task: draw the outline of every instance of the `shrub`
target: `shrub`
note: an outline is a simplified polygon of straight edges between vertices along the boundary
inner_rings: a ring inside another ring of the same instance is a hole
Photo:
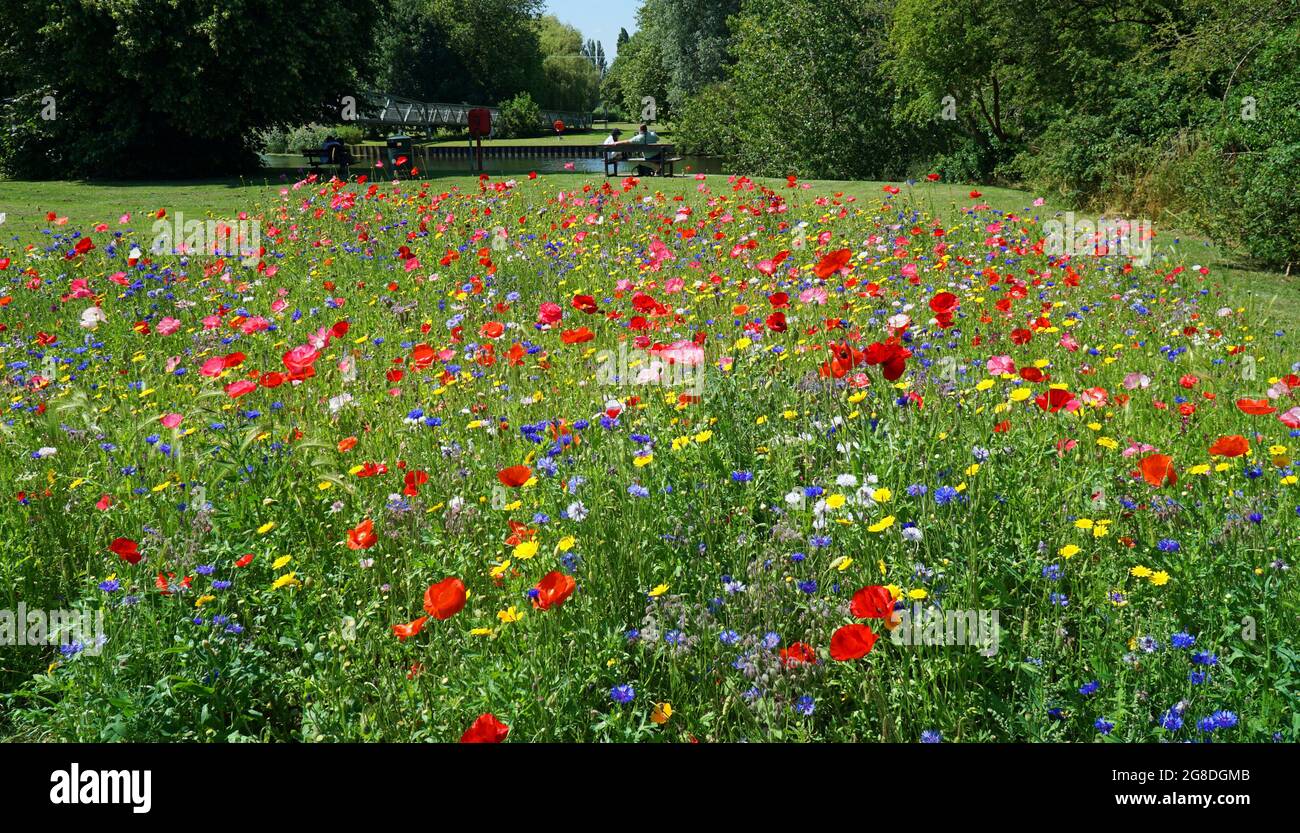
[[[494,136],[501,138],[520,138],[541,135],[542,114],[540,109],[527,92],[521,92],[511,99],[500,104],[498,117],[493,126]]]

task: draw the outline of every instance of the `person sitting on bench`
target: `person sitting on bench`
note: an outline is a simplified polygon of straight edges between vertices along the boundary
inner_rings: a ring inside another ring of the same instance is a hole
[[[648,124],[642,123],[638,131],[631,139],[624,141],[617,141],[610,144],[618,146],[641,145],[653,145],[658,143],[659,136],[649,129]],[[644,165],[637,165],[636,172],[638,176],[651,176],[656,174],[657,169]],[[663,158],[662,149],[658,154],[651,156],[646,156],[644,162],[654,162]]]
[[[322,163],[338,165],[340,176],[344,179],[348,179],[348,168],[353,160],[343,143],[338,138],[328,134],[322,146],[323,154]]]

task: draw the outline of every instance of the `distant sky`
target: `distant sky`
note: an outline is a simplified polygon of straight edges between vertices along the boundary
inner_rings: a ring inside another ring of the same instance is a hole
[[[581,31],[584,39],[596,39],[602,43],[608,60],[612,62],[616,54],[619,28],[626,28],[629,34],[636,32],[636,12],[642,0],[546,0],[546,11]]]

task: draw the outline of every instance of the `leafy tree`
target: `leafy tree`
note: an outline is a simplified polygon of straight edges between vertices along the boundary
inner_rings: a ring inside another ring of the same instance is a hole
[[[543,56],[541,77],[535,87],[536,97],[548,108],[573,111],[588,111],[595,107],[600,98],[600,71],[587,53],[580,31],[547,14],[538,21],[537,28],[540,47]]]
[[[370,42],[375,4],[353,0],[325,4],[296,0],[283,0],[270,7],[254,0],[178,0],[168,3],[8,0],[0,31],[0,86],[11,99],[3,114],[8,127],[0,144],[0,171],[15,176],[163,176],[223,173],[256,165],[257,134],[268,126],[338,119],[341,96],[355,93],[364,67],[364,50],[327,46]],[[53,98],[53,119],[42,118],[46,95]]]
[[[379,29],[376,85],[380,90],[427,101],[480,104],[502,100],[524,90],[532,89],[542,74],[542,54],[534,22],[541,11],[541,0],[389,0],[391,5]]]
[[[741,171],[776,175],[795,173],[806,176],[860,178],[897,174],[906,168],[912,134],[895,126],[890,117],[891,101],[882,63],[890,3],[886,0],[746,0],[741,13],[733,18],[735,60],[729,72],[731,110],[715,112],[711,118],[739,124],[735,161]]]

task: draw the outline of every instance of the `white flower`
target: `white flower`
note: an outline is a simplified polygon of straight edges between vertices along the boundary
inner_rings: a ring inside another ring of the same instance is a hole
[[[577,522],[581,522],[587,517],[588,511],[581,501],[575,501],[567,507],[566,512],[568,517]]]
[[[907,527],[902,529],[901,534],[904,540],[914,543],[920,542],[923,537],[923,533],[919,527]]]
[[[858,482],[856,476],[852,474],[842,474],[837,476],[836,481],[837,486],[847,488],[851,488],[856,487]]]
[[[57,453],[57,449],[53,447],[42,447],[35,452],[34,456],[41,459],[53,456]]]
[[[102,309],[97,306],[91,306],[84,310],[81,314],[79,323],[82,328],[94,330],[101,323],[108,320]]]

